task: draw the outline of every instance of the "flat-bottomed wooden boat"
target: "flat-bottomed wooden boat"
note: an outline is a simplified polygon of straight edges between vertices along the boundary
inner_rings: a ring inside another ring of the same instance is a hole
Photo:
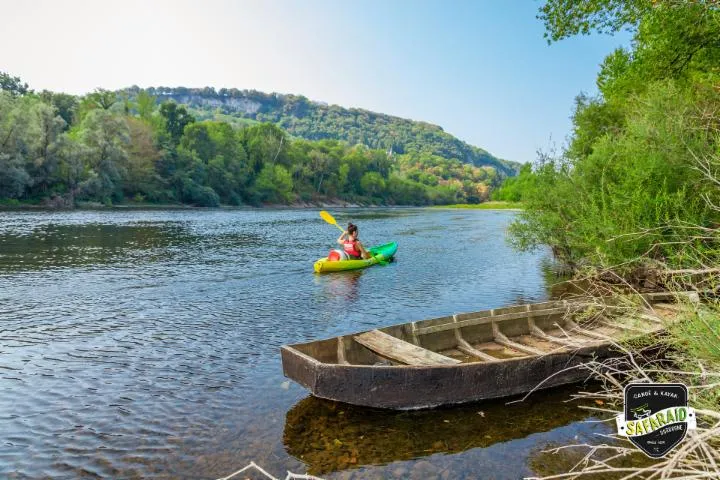
[[[317,397],[364,406],[397,409],[419,409],[516,395],[528,392],[537,387],[544,388],[580,381],[588,377],[588,370],[576,367],[593,359],[601,359],[621,354],[612,347],[614,342],[632,337],[651,335],[661,332],[678,312],[674,294],[655,293],[635,296],[634,301],[643,305],[646,313],[630,316],[625,313],[634,310],[615,302],[589,315],[581,302],[556,301],[507,307],[401,324],[323,340],[284,346],[281,351],[284,374],[307,388]]]

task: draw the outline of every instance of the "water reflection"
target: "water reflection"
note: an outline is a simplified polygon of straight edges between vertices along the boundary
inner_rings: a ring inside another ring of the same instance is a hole
[[[144,223],[136,225],[98,224],[53,224],[40,226],[24,234],[16,232],[0,232],[0,271],[35,270],[39,269],[102,264],[126,260],[128,255],[151,259],[159,252],[167,253],[168,249],[189,244],[193,239],[181,224],[166,223],[161,225]]]
[[[523,402],[509,404],[505,401],[479,403],[465,406],[425,411],[397,412],[365,408],[308,397],[299,402],[287,413],[283,438],[287,452],[307,464],[309,473],[322,474],[342,470],[409,460],[436,454],[453,454],[523,438],[538,432],[549,432],[565,425],[585,419],[589,415],[572,402],[566,402],[572,389],[562,388],[533,396]]]
[[[544,253],[518,254],[507,247],[502,235],[514,213],[465,212],[466,220],[453,219],[458,212],[416,209],[333,210],[339,222],[358,221],[368,246],[398,240],[397,262],[360,271],[319,276],[312,273],[312,263],[336,245],[337,233],[311,210],[218,210],[27,212],[0,212],[0,478],[75,478],[86,476],[109,478],[219,478],[256,459],[280,478],[285,470],[302,471],[302,465],[282,447],[285,414],[307,393],[300,386],[284,382],[278,353],[280,346],[420,319],[501,306],[519,301],[542,301],[547,295],[539,265]],[[430,416],[402,414],[396,419],[349,411],[350,422],[320,406],[328,426],[311,435],[330,435],[328,428],[350,428],[358,422],[381,442],[382,422],[409,436],[406,455],[389,448],[390,456],[357,442],[357,465],[427,455],[426,449],[452,460],[453,480],[470,471],[462,463],[494,462],[513,465],[506,478],[519,478],[525,471],[527,445],[509,441],[507,451],[491,451],[504,443],[483,447],[483,439],[463,433],[468,450]],[[428,478],[426,460],[407,460],[415,474],[396,478]],[[479,421],[474,411],[447,418],[458,428]],[[365,474],[363,469],[350,469],[327,475],[363,474],[365,478],[388,478],[386,471]],[[448,445],[434,448],[429,436],[439,436]],[[315,428],[309,412],[304,416],[307,429]],[[482,434],[501,437],[491,429]]]
[[[580,445],[584,442],[578,440],[568,443],[552,442],[532,451],[528,460],[529,467],[536,475],[541,477],[556,475],[579,469],[578,465],[593,465],[593,461],[588,462],[586,457],[590,451],[590,448],[580,446],[568,448],[568,445]],[[598,478],[604,480],[619,480],[625,478],[631,478],[631,472],[626,469],[650,467],[658,461],[645,455],[639,450],[618,456],[612,449],[599,449],[592,456],[593,460],[602,461],[613,459],[607,464],[620,471],[605,471],[584,477],[582,478]],[[605,435],[602,443],[612,446],[627,447],[629,443],[620,441]],[[596,445],[600,442],[592,440],[588,443]]]
[[[329,298],[338,299],[342,299],[346,301],[349,306],[359,300],[359,292],[360,280],[365,272],[364,270],[337,272],[331,275],[315,275],[315,283],[323,287],[323,294]]]

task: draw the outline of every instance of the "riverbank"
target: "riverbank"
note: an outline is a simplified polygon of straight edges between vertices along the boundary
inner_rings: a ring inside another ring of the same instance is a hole
[[[662,459],[649,459],[625,438],[614,433],[592,442],[570,442],[538,452],[532,467],[540,476],[531,478],[538,480],[581,478],[689,478],[720,478],[720,367],[720,300],[710,297],[699,303],[687,299],[681,302],[679,311],[664,335],[630,343],[624,342],[615,346],[628,354],[624,357],[603,362],[592,361],[586,365],[591,378],[601,382],[602,388],[595,392],[579,391],[572,399],[591,403],[592,407],[581,407],[593,411],[603,422],[614,423],[614,417],[624,409],[624,386],[631,383],[680,383],[688,387],[688,405],[697,412],[697,430],[688,433],[684,441]],[[639,312],[628,311],[628,315],[638,314]]]
[[[433,206],[432,208],[466,209],[491,210],[523,210],[525,205],[521,202],[491,201],[475,204],[462,204],[440,205]]]
[[[177,203],[164,203],[130,202],[118,204],[105,204],[98,202],[78,202],[73,206],[44,203],[12,202],[8,203],[0,203],[0,211],[6,211],[89,210],[191,210],[195,209],[204,210],[212,209],[233,210],[239,210],[314,209],[320,208],[324,209],[341,208],[418,208],[451,209],[496,210],[522,210],[522,203],[516,202],[505,202],[493,201],[477,204],[425,205],[389,205],[337,200],[329,200],[327,201],[298,201],[287,204],[275,204],[271,203],[259,205],[234,205],[222,204],[216,207],[207,207]]]

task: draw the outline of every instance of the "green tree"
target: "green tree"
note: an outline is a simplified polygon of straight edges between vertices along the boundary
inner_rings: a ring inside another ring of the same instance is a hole
[[[100,199],[105,202],[122,199],[122,180],[126,172],[128,154],[127,149],[130,140],[128,127],[123,118],[103,109],[95,109],[88,113],[80,126],[80,139],[87,148],[89,176],[80,186],[82,197]]]
[[[274,203],[289,203],[293,198],[292,191],[293,187],[292,178],[289,172],[283,166],[268,163],[262,169],[256,180],[254,188],[258,196],[260,201]]]
[[[385,189],[385,182],[382,176],[377,172],[366,172],[362,177],[360,183],[363,193],[371,197],[379,196]]]
[[[5,72],[0,71],[0,90],[5,91],[14,96],[20,96],[25,95],[32,92],[29,88],[27,83],[22,82],[22,80],[18,77],[14,77]]]
[[[170,137],[172,145],[178,145],[183,134],[185,127],[195,121],[194,117],[188,113],[186,107],[170,101],[161,104],[160,109],[160,113],[165,120],[165,127]]]
[[[150,121],[153,113],[155,109],[156,101],[156,97],[149,94],[144,90],[141,90],[137,95],[135,99],[136,106],[138,114],[140,118],[146,121]]]
[[[714,87],[719,79],[720,49],[720,11],[705,2],[643,2],[609,1],[587,1],[581,6],[567,1],[548,1],[542,10],[551,40],[596,30],[610,32],[629,25],[634,32],[632,49],[615,51],[605,59],[599,75],[600,95],[596,98],[579,97],[573,118],[574,130],[568,149],[557,158],[541,163],[521,192],[526,208],[511,228],[512,239],[520,249],[549,244],[557,256],[576,267],[587,264],[631,266],[641,260],[682,266],[687,260],[686,245],[701,246],[691,235],[695,228],[712,231],[720,220],[719,212],[713,207],[720,199],[720,191],[703,172],[703,161],[717,154],[717,115],[708,113],[720,110],[720,95]],[[708,239],[701,249],[707,255],[703,263],[720,262],[720,247]],[[506,190],[519,185],[510,182]]]

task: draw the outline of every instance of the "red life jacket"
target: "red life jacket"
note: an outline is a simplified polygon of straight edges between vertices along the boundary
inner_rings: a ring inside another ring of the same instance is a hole
[[[349,255],[355,257],[361,257],[361,253],[357,248],[355,244],[356,244],[357,240],[353,241],[351,240],[347,240],[343,242],[343,247],[345,252]]]

